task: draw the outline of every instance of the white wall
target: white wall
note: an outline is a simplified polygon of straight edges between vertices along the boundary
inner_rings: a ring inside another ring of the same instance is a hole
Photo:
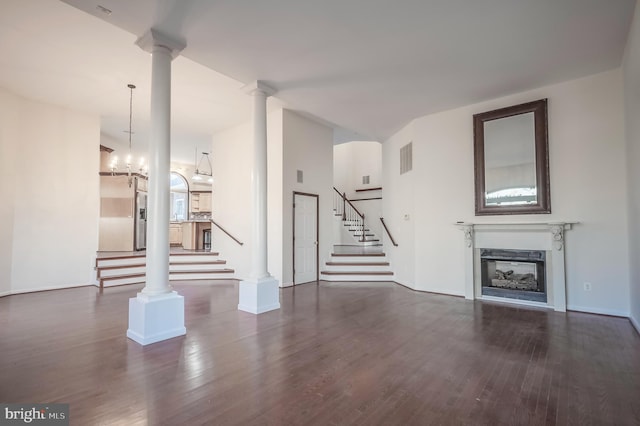
[[[414,186],[415,162],[414,170],[401,175],[399,174],[400,160],[399,149],[413,140],[413,126],[411,123],[394,135],[382,145],[382,160],[383,164],[382,183],[384,193],[383,200],[383,215],[390,231],[399,246],[395,247],[385,240],[384,247],[395,275],[395,280],[399,283],[412,288],[417,288],[415,278],[415,235],[414,200],[416,193]],[[415,143],[413,149],[415,161]]]
[[[627,159],[628,203],[630,254],[630,301],[631,319],[640,333],[640,193],[640,63],[640,6],[636,5],[634,17],[627,44],[623,67],[624,81],[626,128],[627,147],[626,154]]]
[[[283,202],[282,217],[283,231],[282,270],[283,278],[282,283],[286,285],[293,282],[293,191],[315,194],[319,195],[319,271],[331,254],[333,240],[332,236],[333,218],[333,129],[301,116],[289,110],[284,110],[283,131]],[[303,174],[303,183],[297,183],[297,170],[301,170]]]
[[[15,212],[14,202],[19,183],[18,177],[15,166],[16,153],[19,145],[17,142],[21,140],[19,127],[15,124],[19,122],[22,111],[22,100],[1,89],[0,92],[0,197],[1,201],[0,206],[0,296],[11,293],[13,258],[13,241],[14,231],[13,227]]]
[[[0,89],[0,138],[2,169],[2,211],[0,254],[2,265],[0,293],[10,291],[15,293],[90,284],[98,240],[99,185],[99,118],[51,105],[28,100]]]
[[[356,189],[374,188],[382,186],[382,146],[379,142],[371,141],[354,141],[333,146],[334,154],[333,166],[334,170],[333,182],[335,187],[339,190],[347,193],[347,198],[360,198],[364,196],[355,192]],[[370,183],[366,185],[362,183],[362,176],[370,175]]]
[[[621,315],[629,315],[629,273],[626,190],[627,191],[621,69],[603,73],[486,102],[419,118],[383,144],[384,189],[383,211],[393,233],[398,229],[400,247],[392,251],[398,279],[410,279],[412,270],[416,273],[411,282],[405,282],[416,289],[458,295],[464,294],[462,233],[453,225],[456,221],[485,222],[534,221],[577,221],[582,222],[566,234],[566,248],[568,303],[570,309]],[[473,114],[534,100],[549,98],[549,136],[552,215],[474,216]],[[413,139],[413,171],[400,176],[398,169],[399,148]],[[411,223],[415,229],[415,240],[406,236]],[[583,282],[592,282],[592,292],[583,291]],[[412,214],[409,222],[402,219],[405,212]],[[416,247],[411,254],[406,245]]]

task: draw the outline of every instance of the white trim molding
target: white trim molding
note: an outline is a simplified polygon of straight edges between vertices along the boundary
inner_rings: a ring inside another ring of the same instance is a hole
[[[628,316],[628,317],[631,323],[639,334],[640,334],[640,322],[639,322],[631,315]]]
[[[455,224],[463,233],[464,244],[465,298],[472,300],[477,299],[495,300],[495,298],[483,297],[481,293],[480,270],[480,248],[527,250],[538,250],[547,252],[546,263],[547,302],[533,305],[550,308],[562,312],[566,311],[565,253],[566,246],[564,236],[565,231],[570,230],[577,222],[561,222],[516,222],[494,223],[481,223],[459,222]],[[504,302],[510,303],[532,305],[532,303],[515,299],[503,298]]]

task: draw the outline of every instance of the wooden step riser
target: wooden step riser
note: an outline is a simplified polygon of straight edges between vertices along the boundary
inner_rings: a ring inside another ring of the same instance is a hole
[[[235,278],[235,273],[231,272],[227,272],[225,273],[219,273],[213,274],[209,273],[193,274],[188,274],[172,273],[170,276],[170,280],[196,280],[219,279],[231,279]]]
[[[338,272],[354,272],[359,271],[376,272],[380,272],[389,271],[390,268],[389,265],[375,266],[365,266],[361,265],[355,266],[336,266],[326,265],[324,269],[325,271]]]
[[[331,253],[332,261],[343,261],[341,262],[350,261],[361,261],[365,261],[378,262],[383,261],[386,256],[385,253],[367,253],[363,254],[343,253]]]
[[[225,264],[214,264],[208,265],[198,264],[196,265],[170,265],[170,273],[179,272],[212,272],[225,269]],[[97,273],[97,278],[105,278],[124,275],[142,274],[146,273],[146,266],[142,266],[140,267],[123,267],[104,270],[99,269]]]
[[[342,281],[351,282],[388,282],[394,280],[393,275],[387,276],[369,276],[361,275],[363,276],[347,275],[342,276],[340,275],[321,275],[320,279],[325,281],[338,282]]]
[[[99,269],[103,267],[120,266],[140,264],[144,264],[146,261],[146,257],[130,257],[132,258],[114,259],[97,259],[96,264],[96,268]]]
[[[361,266],[353,268],[327,268],[323,269],[323,272],[329,272],[332,274],[341,274],[350,275],[356,273],[360,274],[364,274],[369,273],[367,274],[373,275],[384,272],[389,272],[389,267],[369,268],[364,268]],[[328,273],[324,275],[329,275]]]
[[[185,281],[206,280],[235,279],[234,273],[222,273],[212,274],[208,273],[198,274],[178,274],[170,274],[170,281]],[[101,283],[104,288],[113,287],[124,285],[145,283],[146,278],[144,277],[128,278],[105,280]]]
[[[126,275],[145,274],[146,270],[146,266],[132,267],[128,267],[124,266],[126,267],[121,267],[117,268],[104,270],[98,269],[97,274],[98,279],[108,278],[110,277]]]
[[[392,276],[394,273],[388,270],[378,271],[373,271],[362,269],[355,271],[339,271],[335,272],[327,269],[323,269],[320,273],[323,275],[351,275],[355,276],[362,275],[383,275]]]

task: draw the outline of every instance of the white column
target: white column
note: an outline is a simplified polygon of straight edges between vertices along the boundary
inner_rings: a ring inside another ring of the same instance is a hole
[[[279,285],[277,280],[268,273],[267,258],[267,125],[266,100],[271,95],[276,91],[259,81],[246,86],[247,92],[253,96],[254,105],[253,112],[253,141],[252,145],[253,157],[253,164],[251,178],[251,207],[252,211],[251,230],[251,269],[249,279],[240,282],[238,309],[255,314],[266,312],[280,308],[279,297]]]
[[[143,345],[157,342],[186,334],[184,323],[184,298],[171,289],[169,282],[169,209],[170,187],[169,183],[170,163],[171,80],[171,61],[186,46],[183,42],[172,40],[152,29],[136,42],[142,49],[151,53],[152,60],[151,111],[151,139],[149,143],[149,172],[146,270],[146,285],[140,293],[129,301],[129,326],[127,337]]]
[[[152,78],[150,116],[151,129],[150,133],[149,156],[148,209],[146,263],[146,284],[142,292],[149,295],[156,295],[170,292],[169,277],[169,234],[170,188],[169,184],[170,164],[170,133],[171,101],[170,97],[171,83],[171,53],[169,49],[160,45],[154,45],[152,52]]]

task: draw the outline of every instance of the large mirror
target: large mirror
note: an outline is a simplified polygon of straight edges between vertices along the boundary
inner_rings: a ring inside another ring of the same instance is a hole
[[[547,99],[537,101],[486,112],[474,115],[475,187],[475,197],[476,215],[551,213],[550,202],[547,129]]]

